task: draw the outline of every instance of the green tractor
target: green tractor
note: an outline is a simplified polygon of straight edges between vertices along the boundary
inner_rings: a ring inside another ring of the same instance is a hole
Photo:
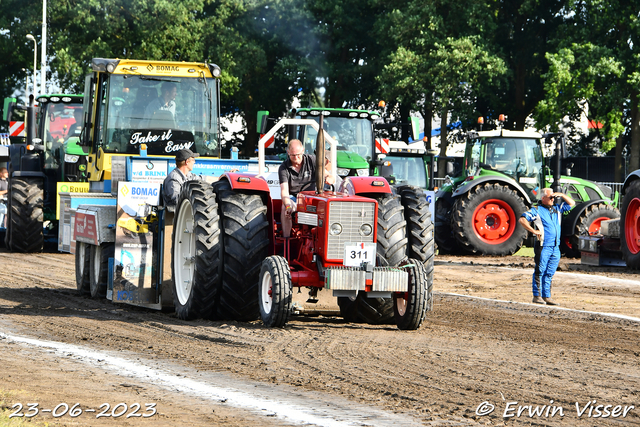
[[[471,132],[467,135],[464,168],[462,175],[448,181],[436,194],[435,219],[435,238],[440,254],[472,253],[486,255],[509,255],[518,251],[528,238],[526,230],[518,225],[518,217],[536,203],[541,190],[546,187],[568,194],[576,201],[575,207],[563,217],[561,250],[566,256],[575,257],[580,255],[578,244],[580,234],[598,234],[602,220],[619,218],[619,211],[615,207],[618,200],[618,192],[614,195],[611,188],[594,182],[569,176],[560,176],[560,159],[564,153],[564,134],[545,134],[528,131],[502,130]],[[542,143],[551,144],[556,140],[554,176],[545,162]]]
[[[325,129],[338,142],[337,161],[337,172],[340,177],[355,176],[385,176],[392,185],[409,185],[430,190],[434,179],[430,179],[431,163],[436,153],[426,152],[422,140],[409,144],[402,141],[391,141],[380,136],[381,129],[399,128],[401,124],[384,122],[380,114],[374,111],[354,109],[310,108],[300,108],[290,113],[297,118],[309,118],[318,120],[321,113],[324,117]],[[300,139],[306,146],[315,140],[315,130],[309,127],[298,127],[292,137]],[[417,118],[411,118],[411,123],[406,125],[411,127],[414,141],[418,139],[417,134],[418,127]]]
[[[5,100],[4,120],[11,121],[13,111],[20,110],[25,112],[26,136],[25,141],[17,143],[13,141],[9,148],[8,170],[10,175],[5,236],[5,243],[8,249],[15,252],[37,252],[43,249],[45,241],[58,241],[58,225],[56,209],[59,182],[79,182],[86,181],[87,158],[85,152],[78,144],[82,121],[83,103],[83,95],[52,94],[38,96],[36,107],[32,97],[29,106],[17,106],[14,99]]]

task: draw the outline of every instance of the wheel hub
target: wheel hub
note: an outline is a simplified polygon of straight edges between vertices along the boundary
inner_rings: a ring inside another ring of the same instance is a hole
[[[474,230],[479,238],[487,243],[496,244],[502,243],[507,240],[512,235],[515,228],[516,219],[513,210],[509,204],[502,200],[496,199],[484,201],[476,210],[473,215],[473,224]]]
[[[267,270],[262,278],[261,287],[262,304],[265,313],[270,313],[272,309],[272,305],[273,301],[272,296],[272,288],[273,286],[271,274]]]

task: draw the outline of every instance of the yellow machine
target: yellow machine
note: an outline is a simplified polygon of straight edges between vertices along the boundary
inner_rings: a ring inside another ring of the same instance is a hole
[[[93,58],[92,63],[93,73],[87,76],[85,82],[85,116],[81,144],[90,147],[87,171],[89,182],[111,180],[112,157],[139,154],[141,144],[147,144],[149,155],[173,156],[175,152],[187,147],[205,157],[216,157],[219,153],[218,125],[219,85],[220,68],[216,65],[204,63],[170,62]]]

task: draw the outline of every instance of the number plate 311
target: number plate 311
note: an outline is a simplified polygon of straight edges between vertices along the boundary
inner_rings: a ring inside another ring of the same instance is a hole
[[[369,263],[375,266],[376,258],[376,243],[345,243],[344,264],[345,266],[356,267],[360,267],[364,263]]]

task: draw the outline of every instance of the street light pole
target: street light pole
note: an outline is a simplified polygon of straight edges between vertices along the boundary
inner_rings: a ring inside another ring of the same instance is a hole
[[[29,92],[29,86],[28,88],[29,82],[29,71],[26,69],[22,68],[21,70],[25,73],[26,77],[25,86],[25,99],[26,97],[25,105],[28,104]]]
[[[46,16],[47,0],[43,0],[43,6],[42,29],[42,41],[41,64],[41,94],[46,94],[46,67],[47,57],[46,52],[47,30],[47,23]]]
[[[37,97],[36,75],[37,65],[37,42],[34,36],[30,34],[29,33],[26,37],[26,38],[33,41],[34,43],[34,61],[33,82],[33,92],[34,98]]]

